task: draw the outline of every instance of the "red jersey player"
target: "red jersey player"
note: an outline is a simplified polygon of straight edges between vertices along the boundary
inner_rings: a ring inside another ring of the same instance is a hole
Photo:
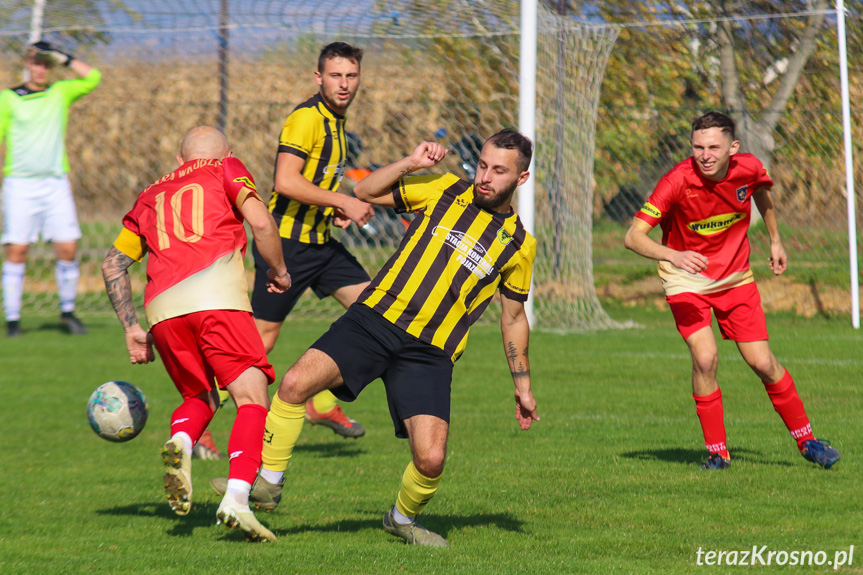
[[[815,438],[791,376],[772,353],[759,293],[749,266],[748,232],[753,198],[761,214],[770,238],[770,267],[777,276],[786,270],[787,256],[781,242],[775,211],[769,192],[773,184],[761,162],[751,154],[740,153],[733,119],[716,112],[710,112],[693,121],[691,135],[692,157],[678,164],[661,179],[643,207],[636,215],[625,237],[625,246],[639,255],[658,261],[659,274],[678,330],[688,346],[692,357],[692,386],[696,409],[710,456],[702,469],[724,469],[730,466],[720,389],[717,380],[718,350],[711,326],[711,312],[715,314],[723,338],[734,341],[747,364],[760,377],[773,404],[805,458],[828,469],[841,458],[838,451],[826,442]],[[658,223],[663,231],[661,245],[647,235]]]
[[[267,387],[275,378],[252,317],[243,260],[246,248],[245,220],[250,224],[257,248],[270,266],[268,288],[281,293],[290,286],[275,222],[255,189],[254,180],[241,162],[232,157],[226,138],[215,128],[203,126],[190,130],[184,138],[178,160],[180,167],[143,190],[122,222],[124,226],[102,265],[108,295],[126,332],[126,342],[132,364],[153,361],[153,343],[183,399],[171,418],[171,438],[162,449],[165,488],[170,506],[180,516],[191,510],[191,447],[203,434],[219,404],[217,383],[230,393],[238,407],[228,446],[231,453],[228,488],[217,512],[218,522],[244,530],[250,540],[276,541],[275,536],[254,517],[247,503],[250,489],[260,467],[265,421],[269,404]],[[138,323],[132,298],[128,267],[148,253],[145,310],[152,331],[148,335]]]

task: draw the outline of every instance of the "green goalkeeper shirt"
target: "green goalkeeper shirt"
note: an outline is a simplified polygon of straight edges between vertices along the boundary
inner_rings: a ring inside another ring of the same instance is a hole
[[[31,178],[58,177],[70,171],[65,145],[65,140],[69,107],[76,100],[94,90],[100,82],[101,74],[95,67],[83,78],[57,81],[44,91],[31,91],[24,86],[3,90],[0,94],[0,140],[6,143],[4,176]]]

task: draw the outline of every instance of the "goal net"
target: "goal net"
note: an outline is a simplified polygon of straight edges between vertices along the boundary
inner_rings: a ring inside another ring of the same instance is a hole
[[[21,83],[21,47],[34,36],[56,43],[103,71],[102,86],[71,107],[67,139],[72,181],[84,234],[79,248],[82,276],[78,306],[80,316],[112,313],[103,289],[99,267],[120,226],[120,219],[143,187],[175,168],[175,155],[184,131],[197,124],[222,125],[236,155],[247,164],[265,197],[270,192],[279,131],[289,111],[317,91],[313,76],[320,47],[336,39],[364,47],[362,89],[348,114],[354,172],[344,179],[341,191],[351,192],[351,175],[404,157],[422,140],[437,139],[452,150],[440,168],[470,179],[484,138],[504,127],[518,127],[519,3],[501,0],[420,2],[396,1],[319,1],[211,0],[102,2],[97,0],[46,1],[36,22],[32,2],[21,2],[0,18],[0,45],[4,51],[0,80],[6,88]],[[549,329],[589,329],[613,326],[594,292],[591,250],[594,130],[600,84],[617,29],[580,25],[539,7],[535,172],[537,259],[533,300],[537,327]],[[391,254],[404,232],[404,222],[392,212],[379,210],[370,228],[336,233],[373,276]],[[53,314],[57,308],[51,247],[39,243],[32,247],[26,275],[23,316]],[[290,318],[335,317],[342,310],[335,301],[306,295]],[[133,285],[139,298],[144,280],[142,266],[133,266]]]

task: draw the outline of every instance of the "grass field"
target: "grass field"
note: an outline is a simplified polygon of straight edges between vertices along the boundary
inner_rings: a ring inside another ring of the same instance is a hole
[[[612,307],[615,319],[636,319],[641,329],[562,335],[533,333],[531,346],[533,380],[541,418],[528,433],[519,431],[513,416],[512,387],[496,326],[479,326],[456,370],[448,463],[442,487],[424,515],[424,524],[446,536],[452,546],[444,551],[408,547],[379,528],[383,512],[393,502],[408,455],[407,443],[394,438],[381,385],[372,385],[347,411],[369,429],[363,440],[343,440],[321,428],[306,428],[296,450],[282,507],[260,517],[281,539],[275,545],[247,544],[241,534],[214,526],[218,497],[207,487],[208,478],[226,475],[227,462],[195,461],[196,487],[192,514],[176,518],[162,498],[159,449],[167,436],[169,415],[179,400],[161,365],[129,366],[118,322],[110,318],[91,318],[89,336],[73,338],[60,333],[55,319],[24,318],[24,337],[0,344],[0,388],[3,392],[0,426],[0,574],[234,573],[325,574],[402,573],[646,573],[669,574],[747,572],[739,567],[698,567],[698,551],[741,551],[763,546],[774,551],[824,551],[827,560],[855,545],[853,565],[840,567],[840,573],[863,573],[863,490],[860,386],[863,336],[849,328],[847,319],[801,319],[787,314],[768,318],[776,354],[794,375],[817,435],[829,439],[843,452],[843,461],[828,472],[802,460],[762,389],[728,342],[720,347],[720,369],[733,467],[725,472],[702,472],[703,445],[689,390],[689,359],[667,313]],[[87,427],[85,402],[96,385],[112,378],[137,383],[149,397],[150,421],[141,436],[124,445],[102,441]],[[326,323],[288,323],[272,360],[280,373],[325,329]],[[775,566],[754,566],[758,573],[832,573],[833,566]],[[225,448],[234,411],[229,405],[212,424],[218,445]]]

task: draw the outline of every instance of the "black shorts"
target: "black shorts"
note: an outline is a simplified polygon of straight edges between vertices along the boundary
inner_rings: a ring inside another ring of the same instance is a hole
[[[353,401],[366,386],[379,377],[383,380],[396,437],[407,438],[407,432],[403,420],[416,415],[433,415],[449,423],[450,415],[450,400],[453,365],[451,358],[442,350],[405,332],[365,305],[356,302],[311,347],[326,354],[336,362],[345,384],[331,391],[341,400]]]
[[[251,301],[254,317],[261,320],[279,323],[283,322],[302,295],[310,287],[321,300],[337,289],[370,281],[370,277],[353,255],[339,241],[331,240],[324,244],[307,244],[285,238],[281,238],[283,252],[286,265],[291,278],[292,286],[283,294],[267,292],[267,271],[269,267],[253,243],[252,249],[255,265],[255,279]]]

